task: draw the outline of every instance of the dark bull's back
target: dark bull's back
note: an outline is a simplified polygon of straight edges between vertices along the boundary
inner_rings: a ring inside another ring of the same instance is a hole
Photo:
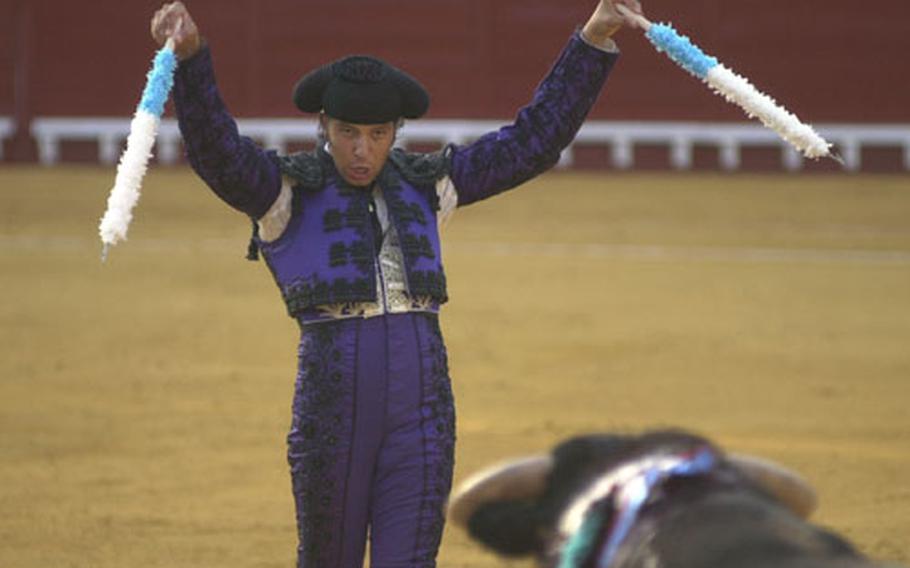
[[[866,561],[841,537],[805,521],[744,480],[717,482],[709,478],[674,480],[665,497],[652,509],[644,511],[613,563],[616,568],[628,568],[659,565],[664,568],[791,568],[867,566]]]
[[[572,568],[886,568],[867,559],[842,537],[804,519],[810,512],[776,483],[796,475],[781,468],[776,481],[758,477],[742,464],[750,462],[726,455],[704,438],[679,431],[661,431],[638,436],[595,435],[572,438],[556,448],[543,472],[538,461],[534,472],[501,470],[466,491],[457,492],[450,510],[463,519],[473,537],[499,553],[508,556],[536,555],[541,566]],[[708,467],[685,470],[678,465],[703,454],[714,456]],[[566,522],[580,511],[584,513],[584,521]],[[677,464],[662,470],[660,464],[670,462]],[[773,478],[779,471],[769,468]],[[535,488],[513,490],[518,486]]]

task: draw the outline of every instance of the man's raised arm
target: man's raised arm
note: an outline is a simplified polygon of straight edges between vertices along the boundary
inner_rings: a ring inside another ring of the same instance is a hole
[[[452,148],[450,176],[458,196],[458,205],[466,205],[512,188],[544,172],[556,164],[563,149],[571,143],[596,100],[618,55],[612,36],[623,26],[635,27],[637,23],[619,13],[615,4],[622,4],[638,14],[642,8],[637,0],[601,0],[582,30],[575,33],[548,74],[537,88],[531,102],[520,110],[514,122],[467,145]]]
[[[173,93],[178,121],[190,164],[200,177],[228,204],[255,219],[261,218],[275,201],[280,190],[281,179],[276,153],[262,149],[253,140],[239,135],[236,124],[223,102],[217,87],[210,53],[187,9],[182,2],[173,2],[158,9],[151,22],[151,35],[161,46],[171,37],[174,41],[174,48],[180,62],[176,73]]]

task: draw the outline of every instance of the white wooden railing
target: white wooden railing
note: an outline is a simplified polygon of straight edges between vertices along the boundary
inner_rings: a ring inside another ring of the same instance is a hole
[[[680,170],[692,168],[694,148],[705,146],[718,149],[718,166],[726,171],[740,169],[743,148],[768,147],[780,149],[782,168],[792,171],[802,168],[803,160],[800,154],[784,143],[771,131],[756,123],[589,121],[579,130],[574,145],[604,146],[604,155],[616,169],[630,169],[635,167],[635,145],[668,146],[671,166]],[[31,121],[31,134],[37,142],[40,162],[49,165],[59,161],[61,141],[97,141],[99,161],[104,164],[116,163],[129,130],[130,119],[102,117],[38,117]],[[862,152],[863,148],[884,147],[902,150],[904,170],[910,170],[910,124],[869,125],[865,124],[820,124],[815,127],[824,138],[835,145],[847,171],[862,170]],[[399,146],[416,143],[443,144],[468,142],[509,122],[505,120],[437,120],[425,119],[406,124],[399,134]],[[316,121],[291,118],[270,119],[241,119],[237,121],[241,132],[260,141],[267,147],[284,152],[290,144],[314,142],[317,134]],[[181,139],[175,120],[162,121],[157,144],[158,159],[167,165],[179,160]],[[560,166],[569,168],[573,163],[573,147],[568,147],[561,157]]]
[[[12,118],[4,116],[0,116],[0,160],[3,160],[4,150],[4,142],[7,138],[11,138],[17,128],[15,122]]]

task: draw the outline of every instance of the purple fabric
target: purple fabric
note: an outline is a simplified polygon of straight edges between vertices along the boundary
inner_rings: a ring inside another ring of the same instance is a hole
[[[271,242],[260,242],[259,246],[281,291],[290,315],[296,317],[317,306],[331,304],[375,301],[377,297],[376,285],[375,240],[369,213],[370,193],[347,186],[334,172],[319,191],[298,191],[295,212],[281,237]],[[410,293],[415,297],[428,297],[439,304],[446,301],[445,282],[435,213],[422,192],[403,179],[387,164],[379,179],[388,209],[389,218],[398,232],[404,260],[404,272]]]
[[[274,202],[280,190],[281,177],[275,152],[262,150],[252,139],[239,135],[235,121],[229,113],[218,91],[210,52],[206,45],[192,58],[180,62],[176,73],[173,93],[178,121],[190,164],[200,177],[229,205],[255,219],[262,217]]]
[[[461,207],[512,188],[542,173],[557,163],[562,150],[571,143],[597,98],[610,71],[618,58],[618,53],[607,53],[589,45],[580,38],[577,32],[571,39],[548,74],[537,88],[531,103],[520,110],[514,123],[492,132],[465,146],[455,147],[450,175],[457,192]]]
[[[303,326],[299,351],[300,362],[293,407],[293,423],[288,439],[288,454],[297,509],[299,537],[298,568],[361,567],[369,525],[372,568],[433,568],[443,529],[445,501],[451,486],[454,460],[455,415],[445,349],[435,314],[401,314],[383,317],[333,321]]]

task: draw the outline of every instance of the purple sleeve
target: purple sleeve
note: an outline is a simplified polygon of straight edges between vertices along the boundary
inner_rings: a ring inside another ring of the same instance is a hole
[[[273,204],[280,190],[281,178],[276,152],[262,150],[253,140],[239,135],[237,126],[222,100],[216,84],[211,55],[207,46],[202,48],[195,56],[180,63],[176,73],[173,93],[179,126],[185,145],[189,162],[195,171],[225,203],[255,219],[261,218]]]
[[[457,192],[459,207],[487,198],[517,186],[550,168],[557,163],[562,150],[571,143],[597,98],[618,54],[605,52],[589,45],[576,32],[548,74],[537,88],[531,103],[520,110],[513,124],[489,133],[472,143],[454,148],[450,175]]]

